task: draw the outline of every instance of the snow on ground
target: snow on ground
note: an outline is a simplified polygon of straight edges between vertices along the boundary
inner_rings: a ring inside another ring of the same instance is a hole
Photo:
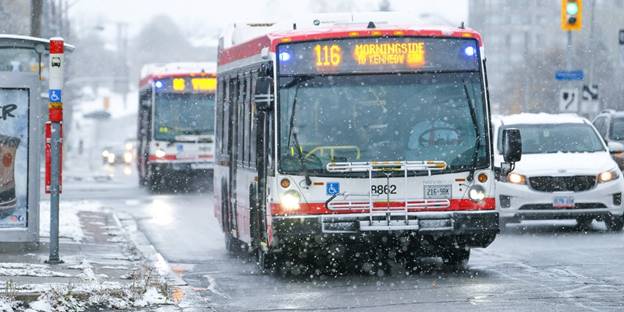
[[[11,312],[15,311],[14,309],[17,305],[18,303],[8,298],[2,297],[0,297],[0,312]]]
[[[42,277],[72,277],[72,275],[60,272],[49,270],[47,265],[36,264],[18,263],[0,263],[0,276],[19,276]]]
[[[101,204],[97,202],[85,201],[80,202],[61,202],[59,222],[59,236],[62,237],[72,239],[73,241],[80,242],[85,238],[78,215],[79,212],[84,211],[101,211]],[[50,201],[40,201],[40,236],[49,237],[50,229]]]

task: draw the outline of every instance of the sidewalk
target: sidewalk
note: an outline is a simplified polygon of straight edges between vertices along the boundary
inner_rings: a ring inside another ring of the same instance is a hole
[[[130,236],[113,213],[89,202],[63,202],[61,206],[62,215],[60,230],[60,255],[64,263],[59,265],[48,265],[44,263],[48,256],[48,237],[42,237],[49,232],[49,225],[44,220],[41,225],[41,244],[32,250],[6,249],[0,243],[0,311],[59,311],[114,310],[150,311],[154,310],[163,311],[178,310],[173,299],[175,292],[161,274],[130,240]],[[49,202],[43,201],[41,205],[41,216],[43,221],[49,214]]]

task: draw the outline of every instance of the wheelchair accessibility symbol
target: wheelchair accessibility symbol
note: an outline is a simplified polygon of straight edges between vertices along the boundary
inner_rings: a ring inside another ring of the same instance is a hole
[[[50,89],[49,92],[49,98],[50,102],[62,102],[62,94],[60,89]]]
[[[340,184],[337,182],[328,182],[326,185],[326,194],[332,196],[337,194],[340,193]]]

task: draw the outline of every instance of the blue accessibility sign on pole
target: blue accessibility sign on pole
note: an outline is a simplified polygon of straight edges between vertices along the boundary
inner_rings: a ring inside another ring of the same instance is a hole
[[[583,80],[584,78],[584,74],[582,70],[574,70],[572,71],[557,71],[555,74],[555,79],[558,80]]]
[[[49,92],[49,101],[52,102],[62,102],[62,90],[58,89],[50,89]]]

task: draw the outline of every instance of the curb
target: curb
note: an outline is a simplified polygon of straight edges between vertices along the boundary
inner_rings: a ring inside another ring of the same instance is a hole
[[[123,232],[142,257],[153,265],[161,276],[165,278],[166,282],[175,289],[174,292],[183,294],[182,298],[176,303],[176,307],[183,311],[215,311],[204,298],[197,295],[191,286],[173,271],[169,263],[156,249],[140,228],[136,220],[132,215],[125,213],[121,217],[115,212],[111,211],[115,222]]]

